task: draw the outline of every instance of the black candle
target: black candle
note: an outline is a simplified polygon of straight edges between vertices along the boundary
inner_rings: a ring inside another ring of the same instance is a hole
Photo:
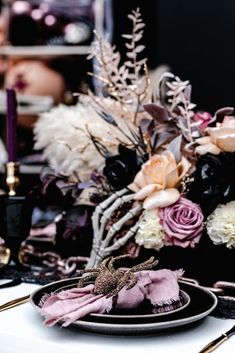
[[[16,95],[14,89],[8,89],[6,90],[7,98],[7,140],[8,160],[10,162],[16,162],[17,160],[17,104]]]

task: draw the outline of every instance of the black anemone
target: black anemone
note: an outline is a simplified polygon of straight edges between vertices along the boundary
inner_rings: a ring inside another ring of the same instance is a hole
[[[120,144],[118,150],[119,153],[117,155],[106,158],[105,165],[103,172],[108,182],[113,189],[117,190],[121,189],[125,187],[132,182],[136,174],[140,169],[141,166],[144,161],[143,157],[138,156],[134,150],[131,150]]]
[[[194,179],[192,183],[189,186],[187,197],[201,206],[205,215],[210,214],[217,206],[220,203],[224,204],[234,199],[235,199],[235,153],[220,153],[219,155],[215,155],[208,153],[208,154],[201,156],[196,163],[196,170],[193,175]]]

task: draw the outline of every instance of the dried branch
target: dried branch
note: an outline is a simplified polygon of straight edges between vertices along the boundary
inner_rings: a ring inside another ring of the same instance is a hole
[[[124,34],[123,37],[128,40],[125,44],[128,50],[126,54],[128,60],[125,61],[123,65],[120,65],[121,57],[120,53],[115,51],[116,48],[102,38],[95,32],[95,36],[96,40],[92,47],[92,51],[89,58],[96,58],[98,64],[95,68],[96,73],[92,75],[100,81],[103,87],[107,89],[108,94],[122,104],[134,107],[132,122],[136,123],[138,112],[140,107],[147,95],[150,82],[146,64],[146,58],[138,60],[138,55],[142,52],[145,47],[142,45],[138,44],[143,35],[143,29],[145,25],[142,20],[139,8],[128,16],[133,24],[132,34]],[[140,76],[143,72],[143,77]]]
[[[193,110],[196,106],[190,99],[191,87],[188,81],[181,81],[180,78],[168,73],[163,75],[160,84],[160,86],[164,80],[167,91],[165,92],[167,100],[167,109],[170,116],[174,119],[177,126],[188,143],[187,147],[190,148],[194,144],[194,140],[200,136],[199,127],[199,123],[193,120],[194,114]]]

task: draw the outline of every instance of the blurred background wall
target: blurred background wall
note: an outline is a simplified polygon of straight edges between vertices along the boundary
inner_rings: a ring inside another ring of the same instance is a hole
[[[207,110],[214,114],[216,109],[227,105],[231,106],[235,105],[234,81],[235,73],[234,57],[235,53],[234,28],[233,19],[235,11],[235,2],[231,0],[220,1],[216,0],[199,1],[178,0],[104,0],[105,7],[109,10],[104,13],[105,32],[123,55],[126,51],[121,34],[131,32],[131,22],[127,16],[132,10],[139,7],[146,24],[143,41],[146,47],[142,55],[147,57],[149,69],[153,70],[163,64],[168,65],[171,71],[182,78],[190,80],[192,84],[192,99],[197,105],[198,109]],[[81,92],[85,91],[88,84],[92,89],[92,81],[86,73],[92,70],[92,64],[86,60],[86,55],[68,56],[64,55],[50,60],[44,60],[43,65],[62,81],[61,95],[61,101],[65,101],[67,96],[63,93]],[[8,73],[15,73],[15,67],[23,70],[24,64],[29,64],[30,58],[15,59],[9,56]],[[30,90],[30,85],[24,85],[21,72],[16,73],[18,87],[26,93],[38,92]],[[4,77],[6,69],[5,62],[6,57],[0,55],[0,77],[4,87]],[[25,70],[26,74],[33,76],[33,72],[36,72],[35,81],[32,76],[32,81],[39,85],[37,72],[37,68],[33,70]],[[22,38],[17,37],[11,28],[10,32],[14,46],[14,40],[18,46]],[[24,142],[31,133],[26,127],[21,134]],[[58,37],[53,40],[55,45],[63,43],[63,38]],[[92,7],[93,0],[79,0],[82,4],[86,3]],[[43,61],[42,57],[33,58],[33,63],[38,60]],[[54,3],[64,4],[63,0],[55,0]],[[85,44],[90,43],[92,36],[91,34]],[[73,4],[75,0],[69,0],[69,3]],[[70,11],[74,11],[72,4]],[[29,149],[33,148],[31,142]],[[11,74],[7,75],[11,80]],[[19,31],[14,32],[19,35]],[[48,89],[48,84],[44,87]]]
[[[201,0],[196,1],[180,0],[113,0],[114,5],[114,20],[116,23],[114,37],[114,41],[120,45],[118,42],[123,29],[128,27],[126,15],[134,8],[139,6],[143,15],[146,25],[145,37],[146,53],[149,59],[149,67],[153,68],[161,64],[168,64],[173,72],[178,75],[183,79],[188,79],[192,82],[193,89],[192,93],[194,102],[198,105],[199,109],[206,110],[213,112],[220,107],[228,105],[231,106],[235,105],[235,92],[234,88],[235,70],[235,29],[234,25],[235,3],[233,0],[209,0],[205,1]]]

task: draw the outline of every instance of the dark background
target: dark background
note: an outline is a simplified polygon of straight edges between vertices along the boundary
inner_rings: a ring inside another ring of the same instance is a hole
[[[149,67],[153,68],[160,64],[167,64],[171,67],[171,71],[184,80],[189,79],[193,85],[192,99],[197,105],[199,109],[207,110],[213,113],[217,109],[227,105],[235,106],[235,27],[234,23],[235,5],[234,0],[209,0],[205,1],[199,0],[195,1],[183,0],[113,0],[115,29],[114,34],[114,41],[120,49],[124,47],[119,43],[121,34],[127,31],[130,25],[127,15],[131,10],[139,6],[146,24],[144,41],[147,47],[146,54],[149,60]]]

